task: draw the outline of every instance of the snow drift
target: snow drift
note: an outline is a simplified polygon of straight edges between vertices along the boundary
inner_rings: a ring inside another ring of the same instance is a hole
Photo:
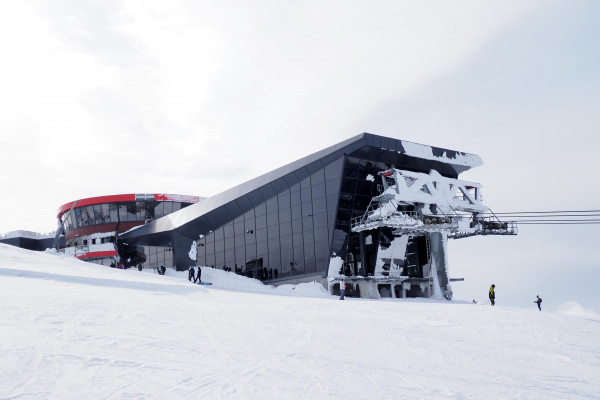
[[[600,374],[600,320],[588,318],[429,299],[339,300],[314,284],[273,288],[234,274],[205,268],[201,277],[213,281],[213,286],[200,286],[190,283],[185,272],[168,271],[165,276],[131,270],[117,270],[50,253],[36,253],[0,244],[0,306],[3,312],[0,333],[0,398],[9,399],[344,399],[425,399],[598,398],[597,378]]]

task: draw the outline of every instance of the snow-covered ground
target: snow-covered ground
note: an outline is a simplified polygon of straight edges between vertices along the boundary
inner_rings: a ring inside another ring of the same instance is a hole
[[[236,274],[204,268],[202,280],[214,282],[212,286],[198,286],[187,281],[187,273],[170,271],[164,276],[132,270],[119,270],[98,266],[56,254],[32,252],[0,244],[0,399],[440,399],[600,399],[600,318],[581,309],[578,316],[458,302],[395,299],[379,300],[349,299],[342,302],[315,284],[271,288]],[[566,312],[578,312],[576,304]]]

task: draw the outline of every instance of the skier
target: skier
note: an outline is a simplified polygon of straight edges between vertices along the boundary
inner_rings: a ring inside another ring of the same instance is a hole
[[[198,267],[197,277],[194,281],[194,283],[198,282],[198,284],[202,283],[201,280],[201,268],[199,265]]]
[[[340,282],[340,286],[341,294],[340,300],[344,300],[346,284],[345,283],[344,278],[342,278]]]
[[[191,281],[193,280],[195,284],[196,281],[194,266],[190,266],[189,269],[188,280]]]
[[[496,305],[495,304],[495,293],[494,288],[495,290],[495,286],[493,283],[490,287],[489,292],[489,298],[492,306]]]
[[[534,300],[534,303],[536,303],[538,307],[539,311],[541,311],[541,308],[542,298],[538,297],[540,296],[538,295],[536,296],[536,300]]]

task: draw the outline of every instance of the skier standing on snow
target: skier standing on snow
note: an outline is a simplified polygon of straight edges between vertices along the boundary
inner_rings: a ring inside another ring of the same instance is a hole
[[[195,282],[196,280],[195,275],[195,271],[193,266],[190,266],[189,269],[188,280],[191,281],[193,280]]]
[[[202,267],[198,266],[197,278],[194,281],[195,284],[196,282],[196,280],[199,284],[202,283],[201,280],[201,268]]]
[[[340,282],[340,286],[341,294],[340,300],[344,300],[346,284],[345,283],[344,278],[342,278]]]
[[[536,300],[534,300],[534,303],[536,303],[538,307],[538,308],[541,312],[541,306],[542,300],[539,296],[538,294],[536,297]]]
[[[496,305],[495,304],[495,293],[494,288],[495,290],[495,286],[493,283],[490,287],[489,292],[489,298],[492,306]]]

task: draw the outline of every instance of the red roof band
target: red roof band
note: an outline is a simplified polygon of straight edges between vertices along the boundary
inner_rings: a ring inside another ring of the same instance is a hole
[[[85,258],[90,258],[107,257],[114,256],[118,255],[116,250],[112,251],[105,251],[89,252],[77,254],[76,253],[75,257],[80,259]]]

